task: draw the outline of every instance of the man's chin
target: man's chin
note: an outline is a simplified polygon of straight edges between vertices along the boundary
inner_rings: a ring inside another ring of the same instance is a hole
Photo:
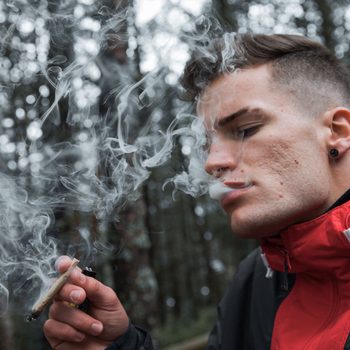
[[[275,225],[270,225],[266,223],[264,224],[258,221],[260,220],[254,221],[252,219],[246,220],[242,220],[244,219],[239,220],[231,216],[231,229],[234,234],[242,238],[247,239],[258,239],[274,235],[282,228]]]

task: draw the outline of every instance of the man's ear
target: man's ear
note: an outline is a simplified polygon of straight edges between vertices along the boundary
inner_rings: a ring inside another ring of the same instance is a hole
[[[331,110],[327,111],[327,123],[329,126],[331,132],[330,137],[328,141],[328,145],[329,149],[334,148],[338,150],[340,156],[350,149],[350,110],[344,107],[338,107]]]

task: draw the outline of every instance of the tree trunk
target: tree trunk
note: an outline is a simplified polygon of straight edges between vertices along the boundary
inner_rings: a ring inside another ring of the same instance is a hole
[[[321,13],[323,22],[321,27],[320,28],[320,33],[324,39],[325,46],[330,50],[334,52],[335,48],[335,44],[334,39],[332,34],[334,30],[334,26],[332,18],[333,10],[327,0],[315,0],[315,3]]]

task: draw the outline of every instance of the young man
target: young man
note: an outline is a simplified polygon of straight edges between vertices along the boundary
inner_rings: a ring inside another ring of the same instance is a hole
[[[345,68],[321,45],[300,36],[278,35],[248,35],[213,42],[211,54],[193,58],[186,67],[183,83],[191,98],[196,98],[198,115],[203,118],[208,132],[209,146],[206,170],[232,190],[221,199],[221,204],[229,216],[233,232],[243,237],[259,239],[260,248],[249,255],[241,264],[218,309],[218,320],[209,338],[208,349],[251,350],[350,349],[350,201],[350,177],[346,175],[350,168],[350,78]],[[146,332],[130,324],[127,315],[114,292],[99,282],[75,272],[50,309],[50,317],[43,328],[52,348],[65,350],[82,349],[153,349],[151,338]],[[91,304],[89,315],[68,306],[66,302],[82,303],[87,295]],[[58,263],[59,270],[64,271],[70,264],[69,258],[61,258]]]

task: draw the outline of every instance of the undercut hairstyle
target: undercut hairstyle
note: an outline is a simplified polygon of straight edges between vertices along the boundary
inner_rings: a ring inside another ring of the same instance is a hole
[[[350,99],[350,77],[347,68],[322,44],[299,35],[286,35],[276,34],[272,35],[250,34],[226,34],[221,38],[210,40],[206,47],[201,47],[194,51],[191,58],[186,65],[185,69],[180,81],[185,91],[183,99],[190,100],[198,99],[208,85],[222,74],[233,72],[237,69],[247,69],[265,64],[270,66],[272,82],[283,88],[294,97],[297,104],[310,109],[314,109],[313,113],[338,105],[348,106]]]

